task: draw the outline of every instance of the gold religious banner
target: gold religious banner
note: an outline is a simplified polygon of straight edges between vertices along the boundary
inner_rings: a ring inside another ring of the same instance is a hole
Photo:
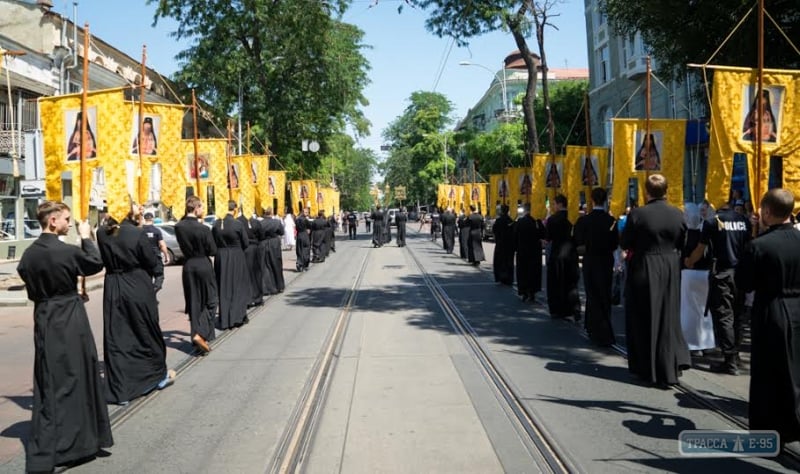
[[[461,187],[457,185],[443,184],[439,184],[437,191],[437,206],[443,211],[449,207],[451,207],[457,211],[460,207]]]
[[[468,213],[469,211],[468,204],[466,201],[466,193],[464,185],[454,185],[456,197],[456,199],[452,206],[453,211],[457,213],[462,209]]]
[[[239,156],[234,156],[230,158],[232,170],[236,173],[235,177],[238,182],[238,187],[232,189],[233,198],[238,204],[241,211],[245,216],[250,217],[255,206],[255,198],[257,186],[253,179],[253,169],[251,166],[254,158],[250,155],[243,155]]]
[[[312,217],[316,217],[317,213],[320,208],[318,203],[322,200],[322,196],[318,193],[317,182],[313,180],[296,180],[298,181],[290,181],[292,201],[296,206],[303,208],[309,208],[309,215]]]
[[[521,205],[530,204],[533,191],[533,178],[532,169],[527,167],[521,167],[519,168],[508,168],[506,172],[509,188],[509,200],[508,204],[510,208],[510,214],[513,220],[518,217],[518,209]]]
[[[709,200],[715,207],[728,200],[730,193],[734,153],[747,154],[749,193],[757,202],[768,188],[771,164],[781,162],[783,170],[782,186],[791,190],[797,195],[800,191],[800,85],[800,70],[764,70],[762,95],[763,110],[760,131],[756,128],[757,104],[757,70],[746,68],[717,68],[714,73],[707,183],[706,192]],[[759,134],[762,138],[762,153],[757,162],[754,158],[756,151],[756,139]],[[759,167],[761,176],[754,180]]]
[[[487,201],[495,207],[499,204],[508,204],[510,198],[509,193],[509,187],[507,177],[505,174],[491,174],[489,177],[489,190],[490,194],[487,198]]]
[[[568,199],[568,215],[571,222],[576,222],[580,209],[581,201],[585,202],[588,210],[591,206],[591,190],[596,187],[606,187],[608,153],[609,149],[598,147],[568,146],[565,161],[567,169],[567,183],[565,195]]]
[[[484,183],[471,183],[463,185],[468,198],[467,205],[474,205],[479,212],[483,215],[493,215],[495,209],[489,209],[487,198],[487,185]]]
[[[537,219],[544,219],[547,215],[547,188],[544,186],[546,173],[548,169],[548,165],[550,161],[550,155],[546,154],[535,154],[533,157],[533,172],[534,182],[538,184],[533,188],[531,203],[531,215]]]
[[[226,139],[200,139],[198,143],[198,157],[194,153],[194,145],[192,140],[181,140],[182,167],[184,176],[183,180],[186,197],[191,193],[197,196],[206,204],[206,214],[224,217],[227,213],[227,202],[231,197],[228,191],[228,182],[229,178],[226,154],[228,144]],[[200,190],[196,189],[198,172],[200,180]]]
[[[264,208],[269,206],[273,207],[273,211],[281,215],[285,215],[287,207],[295,207],[285,202],[286,178],[286,171],[270,170],[268,174],[266,189],[266,204]],[[302,209],[297,209],[298,211]]]

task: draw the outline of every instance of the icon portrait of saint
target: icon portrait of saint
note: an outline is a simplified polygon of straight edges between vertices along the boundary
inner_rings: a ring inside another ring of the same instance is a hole
[[[546,181],[545,179],[547,189],[548,188],[561,188],[562,184],[560,172],[559,168],[559,164],[555,163],[547,163]]]
[[[252,183],[256,184],[258,180],[258,176],[256,164],[252,161],[250,164],[251,171],[251,175]]]
[[[585,186],[598,186],[599,182],[598,175],[595,166],[596,157],[582,156],[581,159],[583,163],[582,166],[582,184]]]
[[[450,200],[454,200],[456,195],[455,194],[455,189],[452,187],[449,188],[448,199]]]
[[[190,154],[187,159],[188,175],[192,180],[197,179],[198,173],[200,179],[209,179],[209,174],[210,154],[200,154],[195,160],[194,154]]]
[[[275,195],[275,188],[274,177],[270,176],[268,178],[268,191],[269,195]]]
[[[505,198],[509,196],[508,184],[506,180],[502,178],[499,182],[498,187],[498,197]]]
[[[141,125],[141,134],[138,133],[139,126],[138,119],[138,114],[135,114],[134,118],[133,135],[131,149],[131,154],[138,154],[140,149],[139,144],[141,140],[141,155],[157,155],[157,138],[158,128],[160,121],[160,117],[149,116],[145,116]]]
[[[80,149],[81,147],[81,127],[82,113],[79,111],[65,111],[65,124],[73,123],[72,132],[67,131],[67,161],[79,161],[81,157]],[[97,141],[93,130],[96,129],[97,107],[91,107],[86,110],[86,129],[84,134],[83,147],[83,155],[85,159],[97,158]]]
[[[520,178],[520,188],[519,186],[520,195],[527,196],[531,195],[532,191],[532,182],[531,178],[529,174],[525,173]]]
[[[763,106],[760,124],[758,124],[756,119],[758,114],[758,102],[757,97],[754,97],[746,114],[743,121],[742,132],[742,139],[749,141],[756,141],[759,134],[759,128],[762,142],[769,143],[775,143],[778,139],[778,123],[780,107],[780,100],[783,96],[783,92],[782,88],[774,87],[765,87],[761,92],[762,102]],[[745,97],[752,97],[757,95],[753,86],[745,86],[747,90],[745,92]]]
[[[308,185],[302,184],[300,187],[300,197],[305,200],[309,198],[309,190],[307,186]]]
[[[473,186],[471,194],[471,200],[474,202],[478,202],[480,199],[480,188],[476,186]]]
[[[653,132],[649,134],[642,132],[640,139],[636,141],[641,143],[641,144],[635,156],[635,164],[634,169],[637,171],[661,171],[661,161],[659,148],[659,144],[663,143],[663,132]]]

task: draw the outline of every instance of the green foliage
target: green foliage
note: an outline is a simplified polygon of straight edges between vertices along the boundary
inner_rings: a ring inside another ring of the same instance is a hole
[[[171,17],[179,23],[174,37],[192,40],[192,45],[177,56],[182,68],[175,79],[195,88],[202,99],[210,104],[217,121],[224,128],[225,119],[236,107],[241,86],[244,100],[243,121],[259,124],[260,142],[271,143],[272,150],[294,177],[301,167],[306,175],[314,175],[332,146],[327,142],[349,127],[360,135],[366,135],[369,124],[359,108],[367,103],[361,92],[368,83],[369,66],[362,52],[363,31],[338,19],[350,0],[303,0],[283,1],[259,0],[146,0],[158,4],[155,19]],[[302,139],[314,139],[322,145],[321,153],[300,152]]]
[[[608,16],[610,24],[621,34],[631,34],[640,31],[645,42],[651,49],[659,71],[678,79],[683,78],[686,63],[705,63],[734,29],[744,15],[756,3],[751,0],[708,1],[704,0],[601,0],[602,9]],[[757,67],[757,11],[753,12],[713,59],[713,64],[749,67]],[[785,69],[800,67],[800,56],[767,18],[765,26],[765,67]],[[792,38],[797,47],[800,36],[800,3],[796,0],[770,0],[767,4],[767,11],[781,27],[788,38]]]
[[[372,198],[369,193],[371,180],[377,166],[377,158],[371,149],[356,148],[353,138],[344,134],[339,134],[330,139],[330,154],[324,157],[317,178],[323,183],[330,183],[335,177],[335,182],[340,193],[340,204],[342,210],[364,210],[369,209],[372,203]]]
[[[515,167],[527,164],[524,149],[524,136],[523,127],[520,121],[505,123],[486,133],[479,134],[465,144],[466,155],[476,163],[476,170],[487,179],[489,174],[500,173],[507,167]]]
[[[563,147],[567,145],[586,145],[586,123],[583,109],[585,97],[588,90],[588,82],[584,80],[564,80],[550,83],[550,103],[555,131],[556,154],[564,153]],[[536,117],[537,123],[541,124],[543,133],[547,131],[547,120],[542,97],[537,97],[535,104]],[[549,147],[542,147],[541,153],[550,153]],[[543,139],[542,144],[549,143]]]

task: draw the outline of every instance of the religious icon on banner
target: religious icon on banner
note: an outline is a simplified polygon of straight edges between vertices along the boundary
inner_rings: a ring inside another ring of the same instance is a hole
[[[525,196],[531,195],[532,191],[532,182],[531,177],[528,173],[523,173],[520,177],[519,190],[519,194]]]
[[[505,198],[509,196],[508,182],[504,179],[500,179],[499,181],[498,188],[498,197]]]
[[[581,170],[582,184],[585,186],[598,186],[599,182],[597,170],[598,168],[598,158],[595,156],[591,156],[581,155]]]
[[[157,155],[157,137],[160,131],[160,117],[156,115],[146,115],[142,121],[141,144],[141,155]],[[140,139],[138,131],[139,127],[139,116],[137,112],[134,116],[134,122],[131,131],[131,154],[135,155],[139,153],[139,143]]]
[[[228,184],[230,189],[239,189],[239,169],[238,164],[234,163],[229,166],[228,180]]]
[[[774,143],[778,141],[783,98],[784,96],[784,88],[780,86],[767,86],[762,89],[763,109],[760,125],[762,141],[768,143]],[[757,137],[756,121],[758,110],[758,103],[756,95],[756,87],[751,85],[746,85],[743,90],[742,113],[743,120],[742,131],[742,139],[749,141],[756,141]]]
[[[274,177],[270,176],[268,178],[268,194],[273,196],[277,193],[275,193],[275,188]],[[302,194],[301,192],[301,197],[303,197]]]
[[[472,187],[471,197],[471,201],[474,202],[478,202],[480,199],[480,189],[477,185]]]
[[[309,198],[310,197],[309,192],[308,186],[304,184],[301,184],[299,193],[301,198],[305,200]]]
[[[448,198],[448,200],[455,200],[456,195],[455,194],[455,190],[453,186],[449,187]]]
[[[634,156],[634,170],[639,171],[661,171],[661,152],[663,149],[663,131],[652,131],[648,135],[645,130],[636,130],[634,143],[640,144]]]
[[[562,180],[561,178],[563,170],[563,163],[549,162],[546,165],[546,172],[545,187],[550,188],[562,188]]]
[[[322,192],[323,191],[318,191],[316,197],[316,201],[318,206],[322,206],[324,202],[324,196]]]
[[[258,180],[258,176],[256,164],[252,161],[250,164],[251,171],[251,175],[252,183],[256,184]]]
[[[198,173],[200,179],[209,179],[210,173],[209,173],[211,157],[209,153],[201,153],[195,161],[194,153],[187,156],[187,166],[188,172],[187,174],[191,180],[197,179]]]
[[[65,134],[67,155],[66,161],[80,161],[81,125],[81,120],[82,116],[80,110],[68,110],[64,112],[65,114]],[[90,107],[86,109],[86,128],[83,146],[84,151],[83,156],[87,159],[97,158],[97,139],[94,131],[97,130],[97,107]],[[73,126],[69,127],[70,123]]]

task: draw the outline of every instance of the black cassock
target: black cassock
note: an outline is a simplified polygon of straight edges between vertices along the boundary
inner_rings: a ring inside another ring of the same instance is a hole
[[[324,217],[318,217],[311,222],[311,238],[313,261],[316,262],[323,262],[327,256],[328,250],[326,243],[326,239],[329,223]]]
[[[372,243],[374,247],[379,247],[383,245],[383,238],[384,230],[383,232],[384,220],[384,212],[379,209],[372,212],[371,217],[373,221],[372,238]]]
[[[104,351],[106,390],[106,400],[110,403],[127,402],[154,389],[166,375],[166,348],[160,326],[157,302],[151,276],[158,263],[145,232],[126,219],[121,224],[117,230],[98,228],[97,236],[99,248],[106,270],[103,289]]]
[[[459,216],[457,221],[459,240],[459,254],[462,259],[467,259],[468,255],[469,229],[469,222],[467,216],[463,214]]]
[[[476,212],[471,214],[467,219],[469,227],[468,248],[468,261],[471,263],[477,263],[485,260],[485,256],[482,245],[482,234],[484,222],[483,217]]]
[[[262,277],[264,264],[259,258],[259,242],[258,233],[260,226],[259,221],[254,218],[248,219],[242,215],[237,218],[245,230],[248,242],[248,246],[245,250],[245,257],[250,277],[250,283],[251,299],[248,306],[253,306],[263,304],[263,296]]]
[[[663,199],[657,199],[631,211],[622,233],[621,246],[632,253],[627,270],[625,301],[626,327],[626,340],[629,370],[640,377],[653,383],[676,384],[682,369],[689,368],[691,362],[687,345],[683,336],[680,321],[680,252],[684,244],[686,228],[681,211],[670,205]]]
[[[311,242],[309,233],[311,222],[305,215],[299,215],[295,222],[296,236],[296,245],[295,249],[296,257],[296,268],[298,272],[307,270],[311,259]]]
[[[752,346],[749,415],[749,426],[751,430],[778,430],[782,444],[800,440],[800,232],[789,224],[771,226],[767,231],[749,244],[737,267],[736,276],[737,287],[745,292],[755,290],[752,312]]]
[[[337,225],[335,215],[328,216],[328,226],[326,236],[326,246],[329,252],[331,251],[335,252],[335,233]]]
[[[96,454],[100,449],[111,447],[113,442],[96,347],[84,305],[76,290],[78,275],[90,276],[103,269],[101,257],[95,244],[87,239],[82,241],[81,247],[62,243],[55,234],[43,233],[24,253],[16,270],[25,283],[28,298],[34,302],[34,362],[32,418],[26,452],[26,471],[52,471],[56,466]]]
[[[390,216],[387,210],[383,215],[384,220],[383,223],[383,243],[385,244],[390,243],[392,238],[391,235],[391,227]]]
[[[453,253],[455,244],[456,224],[456,217],[454,213],[448,210],[441,215],[442,235],[443,247],[446,253],[449,254]]]
[[[213,266],[210,257],[216,255],[217,249],[210,229],[193,216],[186,215],[175,226],[176,237],[185,259],[182,270],[182,279],[185,304],[185,311],[190,317],[190,338],[197,334],[207,341],[215,340],[214,320],[219,299],[217,285]]]
[[[514,281],[514,258],[516,245],[515,236],[515,224],[506,213],[496,219],[492,227],[492,231],[495,238],[495,246],[493,258],[493,268],[495,281],[507,285],[512,285]]]
[[[283,272],[282,247],[281,243],[284,232],[284,227],[280,220],[267,217],[260,222],[260,236],[262,244],[265,269],[264,287],[267,294],[276,294],[284,291],[285,287]]]
[[[242,325],[246,317],[247,306],[251,299],[248,267],[245,261],[245,250],[248,245],[248,239],[242,224],[228,213],[223,219],[216,219],[212,232],[218,250],[214,261],[214,268],[219,294],[219,305],[220,329],[228,329]]]
[[[542,279],[542,248],[541,241],[546,238],[546,229],[540,220],[527,214],[518,219],[515,227],[516,239],[516,271],[518,294],[524,298],[533,298],[537,292],[541,291]]]
[[[397,238],[396,240],[398,247],[404,247],[405,245],[407,219],[407,214],[404,212],[398,212],[395,217],[395,221],[397,225]]]
[[[585,248],[583,259],[583,279],[586,298],[585,311],[585,327],[591,340],[600,345],[611,345],[616,341],[610,319],[612,304],[611,296],[614,259],[613,253],[618,246],[619,236],[616,221],[602,208],[593,210],[588,214],[578,219],[574,232],[576,246]]]
[[[579,273],[578,256],[572,237],[572,226],[567,217],[567,210],[557,212],[547,219],[546,228],[548,238],[551,243],[550,253],[547,260],[547,294],[549,310],[551,317],[558,318],[571,317],[580,318],[580,303],[578,289]]]

